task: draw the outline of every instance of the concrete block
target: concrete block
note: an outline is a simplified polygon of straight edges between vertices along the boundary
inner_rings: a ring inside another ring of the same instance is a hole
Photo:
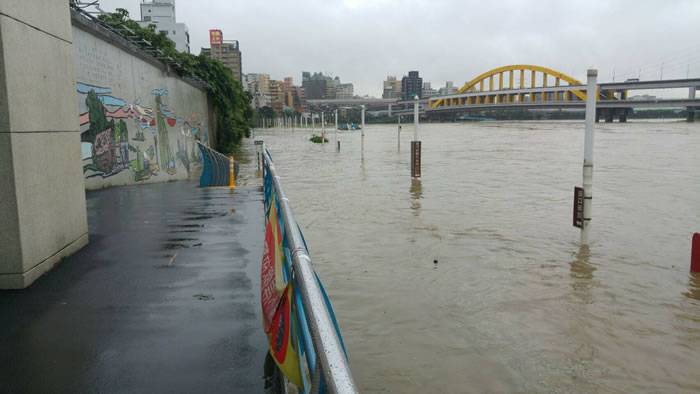
[[[70,11],[67,0],[2,0],[0,3],[0,14],[4,14],[43,31],[67,41],[71,41],[71,34]]]
[[[13,274],[0,274],[0,289],[22,289],[28,287],[42,275],[50,270],[65,258],[75,253],[88,244],[88,235],[85,234],[62,249],[58,251],[48,258],[30,270],[25,272]]]
[[[13,157],[11,150],[10,138],[10,134],[6,133],[0,133],[0,186],[0,228],[0,277],[6,274],[22,272],[20,239],[19,234],[19,224],[17,210],[14,180]]]
[[[86,206],[83,176],[80,164],[80,139],[78,131],[71,133],[11,133],[12,154],[16,158],[24,158],[20,161],[15,159],[15,181],[18,217],[22,250],[22,264],[23,272],[29,271],[88,233],[87,224]]]
[[[78,131],[77,104],[75,100],[74,62],[72,45],[66,42],[48,35],[10,18],[0,15],[0,39],[2,43],[5,92],[9,115],[9,126],[12,132],[63,131]]]

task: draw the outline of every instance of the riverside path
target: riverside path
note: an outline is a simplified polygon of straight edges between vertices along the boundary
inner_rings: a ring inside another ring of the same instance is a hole
[[[0,392],[263,392],[263,366],[267,348],[266,337],[260,328],[259,271],[263,242],[263,207],[260,186],[242,186],[233,193],[226,188],[199,189],[195,182],[177,182],[112,188],[87,194],[90,244],[66,260],[27,289],[3,292],[0,298]]]

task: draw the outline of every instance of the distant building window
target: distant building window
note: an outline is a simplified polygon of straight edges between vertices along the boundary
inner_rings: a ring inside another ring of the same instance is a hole
[[[176,35],[176,31],[174,30],[172,31],[173,35]]]
[[[148,12],[151,13],[151,9],[148,9]]]
[[[161,33],[167,36],[168,35],[168,31],[164,30],[160,30],[159,33]]]
[[[149,16],[145,16],[144,19],[144,21],[151,21],[151,17]]]

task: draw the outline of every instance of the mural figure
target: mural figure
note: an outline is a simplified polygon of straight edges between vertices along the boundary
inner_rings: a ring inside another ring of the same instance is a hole
[[[168,124],[166,125],[165,114],[172,115],[164,104],[162,98],[168,94],[167,90],[163,89],[155,89],[152,93],[155,97],[156,106],[157,110],[156,115],[156,120],[157,134],[160,145],[159,152],[160,156],[158,161],[160,165],[161,169],[165,169],[168,174],[173,175],[176,173],[176,165],[169,141],[169,135],[168,126],[176,126],[176,119],[173,117],[168,117]]]
[[[178,161],[189,174],[192,163],[200,160],[195,141],[200,139],[199,133],[202,123],[198,114],[193,113],[186,119],[179,117],[169,109],[164,99],[168,94],[167,89],[155,89],[151,92],[154,97],[155,109],[141,105],[140,98],[129,104],[125,100],[113,96],[110,88],[78,83],[77,88],[81,102],[81,108],[85,109],[80,115],[83,167],[86,178],[97,177],[107,178],[118,174],[125,170],[131,173],[133,180],[137,182],[146,180],[163,172],[169,176],[177,174]],[[176,136],[177,151],[175,153],[170,141],[172,134]],[[171,133],[173,127],[180,127],[180,133]],[[152,140],[148,141],[146,130],[151,130]],[[208,135],[203,133],[205,140]],[[130,133],[130,126],[134,132]]]

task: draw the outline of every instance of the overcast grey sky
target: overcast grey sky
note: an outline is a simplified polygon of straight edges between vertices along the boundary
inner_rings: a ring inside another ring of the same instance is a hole
[[[476,75],[495,67],[510,64],[535,64],[550,67],[584,81],[587,67],[598,68],[601,81],[616,80],[641,75],[642,79],[659,78],[663,62],[663,79],[700,75],[700,0],[694,0],[564,0],[556,1],[480,0],[406,0],[260,0],[246,1],[224,0],[176,0],[178,22],[185,22],[189,28],[193,53],[208,45],[208,29],[215,28],[223,29],[224,39],[239,39],[243,55],[243,73],[268,73],[276,80],[290,75],[299,84],[302,71],[321,71],[339,76],[343,82],[354,82],[356,94],[381,96],[382,82],[387,75],[402,76],[410,70],[419,70],[422,77],[436,89],[449,79],[459,86]],[[100,0],[103,9],[127,8],[134,19],[139,19],[139,0]]]

